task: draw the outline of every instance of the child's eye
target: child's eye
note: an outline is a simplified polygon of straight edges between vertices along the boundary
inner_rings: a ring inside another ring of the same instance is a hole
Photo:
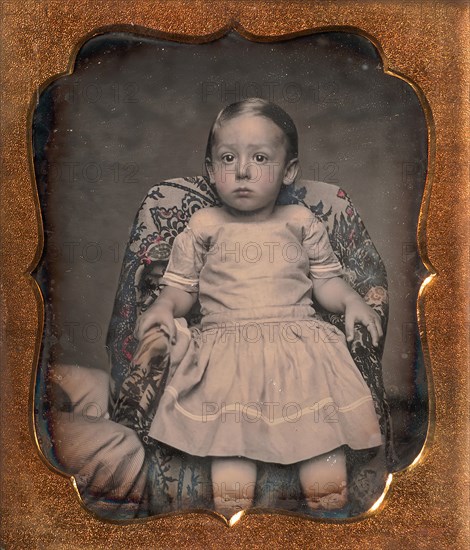
[[[265,155],[261,154],[256,154],[255,157],[254,156],[256,162],[261,163],[265,162],[267,159],[267,157]]]
[[[226,163],[230,163],[234,161],[234,155],[230,154],[225,154],[222,156],[222,160]]]

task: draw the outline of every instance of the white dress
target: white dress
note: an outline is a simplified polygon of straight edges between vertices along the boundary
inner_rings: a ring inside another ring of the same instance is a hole
[[[312,306],[312,278],[341,277],[342,269],[331,247],[324,225],[306,209],[307,216],[299,216],[299,207],[294,207],[281,219],[271,219],[260,222],[237,222],[204,226],[197,230],[186,228],[175,240],[163,283],[191,292],[198,292],[203,316],[201,332],[195,334],[191,343],[192,361],[186,361],[176,369],[163,394],[149,433],[155,439],[196,456],[241,456],[260,461],[289,464],[312,458],[346,444],[357,450],[382,445],[380,430],[370,391],[349,353],[343,333],[317,317]]]

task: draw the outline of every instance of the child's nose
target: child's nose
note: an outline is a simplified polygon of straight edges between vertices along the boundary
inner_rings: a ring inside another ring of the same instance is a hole
[[[253,168],[254,168],[253,164],[248,161],[244,161],[240,160],[237,164],[237,175],[238,179],[244,179],[246,178],[251,179],[253,176]]]

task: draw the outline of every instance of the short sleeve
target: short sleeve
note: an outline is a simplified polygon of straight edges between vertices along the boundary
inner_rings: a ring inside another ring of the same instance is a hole
[[[303,245],[309,257],[310,271],[310,277],[318,279],[323,279],[343,276],[343,269],[331,246],[326,229],[322,222],[316,217],[305,230]]]
[[[197,293],[199,289],[199,273],[202,268],[204,260],[203,254],[204,250],[203,244],[190,227],[186,227],[180,234],[175,237],[172,248],[167,268],[161,280],[161,284],[178,288],[190,293]]]

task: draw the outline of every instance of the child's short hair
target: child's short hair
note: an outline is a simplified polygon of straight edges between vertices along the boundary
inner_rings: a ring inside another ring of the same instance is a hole
[[[283,132],[287,141],[287,161],[298,157],[298,136],[296,127],[291,117],[280,107],[276,104],[261,98],[248,98],[241,101],[230,104],[220,111],[211,127],[209,134],[206,150],[206,158],[212,159],[212,149],[215,132],[224,122],[245,114],[250,114],[258,116],[262,116],[274,122]]]

